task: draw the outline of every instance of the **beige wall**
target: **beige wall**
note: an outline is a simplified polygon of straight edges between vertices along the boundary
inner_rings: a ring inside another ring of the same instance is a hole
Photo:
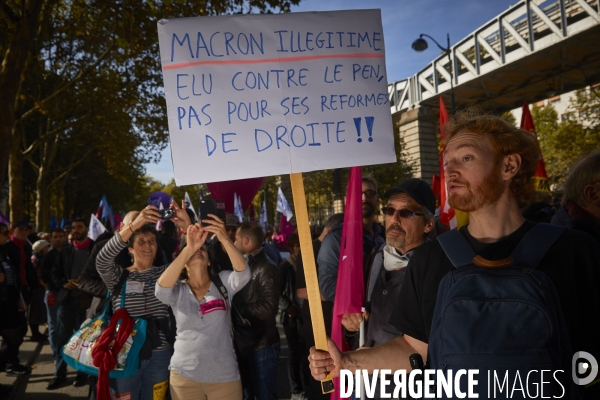
[[[421,179],[431,184],[433,174],[439,174],[439,157],[437,144],[438,122],[438,111],[423,107],[412,109],[394,115],[394,122],[399,124],[399,131],[405,146],[405,152],[408,156],[409,162],[414,162],[416,168],[414,176]]]

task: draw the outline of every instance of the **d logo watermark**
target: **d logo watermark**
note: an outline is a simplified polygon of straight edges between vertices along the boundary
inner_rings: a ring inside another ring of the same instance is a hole
[[[572,360],[572,373],[573,381],[578,385],[586,385],[594,381],[598,374],[598,363],[594,356],[587,352],[579,351],[574,354]]]

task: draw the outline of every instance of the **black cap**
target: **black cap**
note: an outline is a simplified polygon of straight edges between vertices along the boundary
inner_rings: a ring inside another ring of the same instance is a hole
[[[422,180],[415,178],[410,178],[385,192],[384,196],[387,198],[394,194],[401,193],[406,193],[419,204],[425,207],[433,214],[435,213],[435,197],[431,188],[427,183]]]
[[[28,222],[24,220],[19,220],[21,221],[17,221],[13,226],[14,229],[26,227],[27,228],[29,228],[29,224]]]

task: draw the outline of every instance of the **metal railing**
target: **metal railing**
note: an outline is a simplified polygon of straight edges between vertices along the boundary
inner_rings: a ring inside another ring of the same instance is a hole
[[[387,86],[392,113],[412,108],[422,101],[450,90],[450,81],[453,77],[455,88],[482,75],[490,73],[510,63],[529,56],[538,51],[556,44],[578,33],[600,24],[600,0],[522,0],[475,31],[451,47],[450,61],[445,53],[441,54],[422,70],[413,76],[403,80],[394,82]],[[452,78],[451,70],[456,71]]]

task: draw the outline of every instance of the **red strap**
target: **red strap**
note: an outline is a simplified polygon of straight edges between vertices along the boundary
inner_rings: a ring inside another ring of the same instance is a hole
[[[127,339],[130,335],[133,327],[133,320],[129,315],[125,308],[119,308],[113,315],[108,325],[96,342],[92,350],[93,363],[99,370],[98,374],[97,391],[96,400],[111,400],[109,385],[109,372],[115,368],[117,363],[117,357]],[[121,321],[118,331],[115,336],[118,320],[122,320]]]

